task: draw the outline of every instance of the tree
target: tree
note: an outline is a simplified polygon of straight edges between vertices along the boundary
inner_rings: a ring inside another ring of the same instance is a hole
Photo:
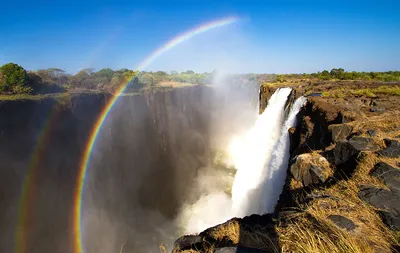
[[[195,74],[195,72],[191,70],[187,70],[187,71],[180,73],[183,74]]]
[[[146,73],[139,76],[139,82],[144,86],[154,86],[156,83],[154,77],[150,74]]]
[[[338,68],[340,69],[333,68],[330,72],[330,74],[333,78],[342,79],[344,78],[344,74],[345,72],[343,68]]]
[[[111,80],[112,76],[113,76],[114,72],[112,69],[108,68],[104,68],[95,73],[93,74],[97,77],[106,78],[110,80]]]
[[[26,72],[24,68],[16,64],[12,63],[8,63],[0,67],[0,92],[3,91],[12,91],[23,92],[24,90],[23,88],[26,86],[28,77]]]

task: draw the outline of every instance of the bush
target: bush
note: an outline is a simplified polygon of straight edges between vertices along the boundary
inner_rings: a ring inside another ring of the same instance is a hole
[[[16,64],[12,63],[8,63],[0,67],[0,91],[4,92],[5,91],[13,91],[16,86],[20,86],[22,87],[26,85],[28,77],[27,73],[24,68]],[[21,90],[21,88],[15,88],[17,90]]]
[[[17,85],[12,87],[12,92],[18,94],[31,94],[33,92],[33,88],[29,87],[30,86]]]

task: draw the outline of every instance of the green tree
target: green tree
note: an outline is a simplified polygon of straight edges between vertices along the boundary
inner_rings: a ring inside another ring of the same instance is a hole
[[[24,68],[16,64],[12,63],[8,63],[0,67],[0,92],[4,91],[25,92],[29,92],[29,89],[24,89],[24,87],[26,87],[28,77],[27,73]]]
[[[333,78],[342,79],[344,78],[344,74],[345,72],[343,68],[338,68],[340,69],[333,68],[330,72],[330,74]]]

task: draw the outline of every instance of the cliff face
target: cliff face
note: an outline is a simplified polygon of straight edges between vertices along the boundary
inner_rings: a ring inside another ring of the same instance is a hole
[[[177,236],[178,225],[175,219],[184,204],[192,204],[201,193],[194,191],[196,176],[210,170],[218,145],[227,141],[223,137],[229,135],[244,118],[236,113],[238,109],[251,108],[253,117],[255,104],[249,105],[246,101],[257,93],[238,90],[221,92],[217,89],[206,87],[186,87],[163,92],[150,92],[140,95],[124,95],[118,98],[102,127],[93,149],[87,172],[83,201],[84,246],[88,252],[117,252],[124,244],[124,252],[157,252],[160,243],[167,243]],[[72,211],[73,199],[79,167],[87,142],[96,121],[111,96],[103,94],[75,94],[70,97],[30,100],[0,101],[0,252],[12,252],[16,243],[26,245],[27,252],[72,252],[73,230]],[[16,242],[16,231],[24,235]],[[22,197],[23,189],[26,189],[26,201]],[[25,224],[16,224],[23,219]],[[222,177],[225,172],[218,172]]]
[[[103,126],[95,146],[88,170],[88,179],[86,193],[84,197],[86,229],[90,230],[85,242],[91,249],[100,253],[105,242],[100,244],[101,239],[107,240],[110,250],[116,245],[126,244],[126,249],[134,249],[144,245],[148,246],[149,236],[156,236],[161,243],[163,237],[156,232],[155,224],[160,225],[171,219],[177,212],[190,191],[191,185],[197,170],[205,166],[210,158],[208,146],[209,114],[213,105],[211,88],[184,88],[167,92],[150,93],[138,96],[123,96],[119,98]],[[32,181],[27,186],[28,198],[25,202],[26,207],[27,223],[21,228],[27,233],[26,243],[29,252],[71,252],[72,220],[71,213],[78,169],[86,143],[96,120],[110,97],[106,95],[77,94],[62,101],[51,98],[38,101],[5,101],[0,103],[0,154],[1,158],[0,175],[1,206],[0,211],[0,252],[12,252],[24,181],[28,175]],[[112,228],[119,233],[109,232]]]
[[[27,223],[23,229],[30,232],[29,242],[17,242],[21,244],[28,243],[28,248],[35,252],[52,248],[58,250],[70,249],[70,243],[63,238],[67,238],[70,227],[70,211],[77,170],[82,152],[93,123],[98,115],[101,107],[109,97],[102,95],[77,95],[68,100],[68,105],[51,98],[38,101],[27,100],[23,101],[1,101],[0,106],[0,175],[0,198],[1,202],[0,215],[0,252],[12,252],[14,247],[16,230],[19,212],[26,213]],[[34,199],[24,200],[22,196],[24,184],[27,190],[27,196],[33,196]],[[40,238],[46,238],[44,243],[31,248],[34,242]],[[20,210],[20,205],[28,203],[33,200],[32,205],[24,206],[24,210]],[[31,182],[25,184],[26,177],[30,177]]]
[[[174,252],[234,252],[239,249],[246,252],[397,252],[399,248],[398,232],[400,228],[398,216],[400,208],[399,182],[400,168],[399,138],[400,133],[399,112],[398,102],[399,97],[384,94],[371,98],[359,94],[370,88],[377,88],[378,84],[361,83],[347,84],[349,91],[344,91],[343,87],[335,84],[311,85],[301,88],[297,87],[291,95],[293,99],[306,91],[311,95],[306,104],[299,113],[296,127],[289,129],[290,139],[290,163],[287,169],[286,183],[273,214],[254,215],[240,219],[234,218],[227,222],[206,230],[198,235],[182,237],[176,241]],[[263,86],[260,95],[260,112],[264,110],[271,96],[277,87]],[[341,97],[320,97],[321,93],[313,94],[313,92],[335,91],[340,89]]]

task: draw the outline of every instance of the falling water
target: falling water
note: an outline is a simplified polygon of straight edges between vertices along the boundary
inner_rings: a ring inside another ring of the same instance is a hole
[[[266,213],[273,212],[275,206],[278,200],[280,192],[281,192],[285,181],[287,168],[288,166],[290,156],[289,152],[290,144],[289,132],[288,129],[296,125],[296,118],[297,114],[306,101],[306,97],[299,97],[295,102],[282,128],[282,133],[278,141],[273,149],[272,156],[269,163],[267,167],[267,173],[264,178],[264,181],[261,188],[260,208],[259,213]]]
[[[245,135],[234,139],[231,146],[231,155],[234,164],[237,170],[232,189],[232,210],[235,216],[241,217],[255,213],[260,213],[260,201],[265,195],[261,192],[263,183],[266,181],[269,169],[266,165],[269,163],[276,144],[279,140],[282,132],[282,127],[284,119],[284,107],[291,90],[290,88],[281,88],[276,91],[269,100],[268,105],[264,112],[260,115],[252,129]],[[278,190],[275,194],[279,194]]]

